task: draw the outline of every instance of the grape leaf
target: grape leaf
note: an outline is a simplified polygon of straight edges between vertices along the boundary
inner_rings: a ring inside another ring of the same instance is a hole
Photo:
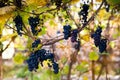
[[[90,53],[89,54],[89,58],[90,60],[94,60],[94,61],[98,60],[99,56],[96,52],[92,52]]]

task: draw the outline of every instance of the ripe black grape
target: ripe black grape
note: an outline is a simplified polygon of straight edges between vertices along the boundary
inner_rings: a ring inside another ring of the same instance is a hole
[[[41,66],[43,66],[43,61],[48,60],[53,64],[51,66],[48,62],[48,67],[52,67],[53,65],[54,73],[56,73],[57,74],[59,70],[58,64],[54,61],[54,54],[50,52],[48,52],[44,49],[39,49],[41,50],[38,50],[32,53],[28,59],[25,61],[27,62],[29,71],[31,71],[35,70],[35,72],[37,68],[38,70],[38,66],[40,62]]]
[[[59,67],[57,63],[55,62],[51,63],[53,64],[54,73],[57,74],[59,71]]]
[[[33,35],[37,35],[38,34],[38,30],[37,32],[36,28],[39,23],[39,19],[40,20],[38,16],[36,17],[29,17],[29,19],[28,20],[31,27],[31,28]]]
[[[32,48],[39,47],[37,46],[41,43],[40,39],[36,39],[32,44]]]
[[[99,25],[97,29],[96,29],[95,33],[94,33],[90,36],[94,39],[94,43],[97,48],[100,42],[101,38],[101,35],[102,29]]]
[[[102,53],[105,51],[106,51],[107,43],[107,39],[102,39],[101,37],[102,29],[99,25],[98,28],[96,30],[91,36],[94,40],[94,42],[95,46],[99,48],[99,52]]]
[[[78,29],[74,29],[73,31],[72,29],[71,38],[71,42],[76,42],[77,40]]]
[[[38,69],[38,64],[39,64],[38,60],[39,56],[38,58],[37,53],[31,53],[31,54],[28,60],[25,61],[27,62],[29,71],[32,71]]]
[[[67,40],[71,35],[71,26],[70,25],[66,25],[63,27],[64,31],[63,34],[64,32],[64,39]]]
[[[99,52],[101,53],[105,51],[106,51],[107,44],[105,43],[107,43],[107,39],[101,39],[99,45]]]
[[[22,27],[23,29],[23,24],[22,17],[19,15],[17,15],[14,20],[16,28],[17,28],[17,31],[18,35],[22,36],[20,35],[22,35],[21,31],[23,30]]]

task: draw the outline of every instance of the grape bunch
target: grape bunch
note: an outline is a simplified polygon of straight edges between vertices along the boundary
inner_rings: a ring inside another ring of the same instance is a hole
[[[57,63],[55,62],[53,62],[52,64],[53,66],[54,72],[56,75],[59,71],[59,68]]]
[[[25,61],[27,62],[29,71],[32,71],[38,69],[39,61],[39,55],[36,51],[35,53],[31,53],[31,54],[28,60]]]
[[[73,31],[72,29],[71,36],[71,42],[76,42],[77,40],[78,29],[74,29]]]
[[[29,17],[29,19],[28,20],[31,27],[31,28],[33,35],[37,35],[38,34],[38,30],[36,30],[37,27],[39,23],[39,19],[40,20],[38,16],[36,17]]]
[[[23,7],[22,6],[22,0],[12,0],[14,1],[14,5],[19,8]]]
[[[95,32],[95,34],[94,32],[91,36],[94,40],[94,42],[95,46],[99,48],[99,52],[101,53],[105,51],[106,51],[107,43],[107,39],[102,39],[101,37],[102,29],[99,25],[98,27]]]
[[[100,41],[101,37],[102,29],[99,25],[97,29],[95,32],[96,33],[94,33],[90,36],[94,39],[94,43],[96,47],[99,46]]]
[[[54,73],[57,74],[59,72],[59,68],[58,65],[54,60],[54,54],[50,52],[45,50],[46,49],[42,49],[38,50],[32,53],[28,59],[25,61],[27,62],[29,71],[34,71],[32,70],[36,71],[37,68],[38,70],[38,66],[40,62],[41,66],[43,66],[43,61],[48,60],[52,62],[52,64],[51,66],[48,62],[48,67],[52,67],[53,66]]]
[[[39,47],[37,46],[41,43],[40,39],[36,39],[32,44],[32,48],[34,48]]]
[[[106,46],[107,48],[106,42],[107,44],[107,39],[101,39],[99,45],[99,52],[101,53],[105,51],[106,51]]]
[[[110,6],[106,0],[104,4],[106,12],[109,12],[110,8]]]
[[[71,26],[70,25],[66,25],[63,27],[64,31],[63,34],[64,32],[64,39],[67,40],[71,35]]]
[[[17,15],[13,21],[15,22],[15,27],[16,25],[18,35],[22,36],[22,32],[20,32],[24,29],[21,28],[23,28],[23,24],[22,17],[19,15]]]
[[[78,14],[82,19],[83,24],[85,24],[87,21],[88,12],[89,8],[89,5],[84,3],[81,10]]]

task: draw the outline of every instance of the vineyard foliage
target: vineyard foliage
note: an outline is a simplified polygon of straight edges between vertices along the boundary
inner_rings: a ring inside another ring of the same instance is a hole
[[[17,77],[27,78],[25,77],[31,78],[31,76],[36,80],[60,80],[65,78],[68,80],[70,80],[70,76],[73,75],[80,77],[81,76],[83,80],[87,80],[90,78],[95,79],[94,75],[101,75],[100,70],[101,72],[101,66],[105,67],[106,71],[112,69],[109,71],[114,73],[111,74],[120,74],[120,68],[115,64],[116,69],[113,69],[113,66],[107,66],[113,64],[111,63],[118,60],[113,59],[120,54],[120,43],[119,45],[120,37],[120,0],[0,0],[0,54],[3,54],[7,49],[11,43],[14,43],[15,54],[12,60],[17,67],[21,66],[20,70],[17,71]],[[8,45],[3,44],[7,41],[9,41]],[[82,75],[87,73],[87,74],[91,73],[91,75]],[[109,74],[111,73],[105,72],[103,73]],[[5,72],[3,73],[9,74]],[[40,74],[40,76],[37,75]]]

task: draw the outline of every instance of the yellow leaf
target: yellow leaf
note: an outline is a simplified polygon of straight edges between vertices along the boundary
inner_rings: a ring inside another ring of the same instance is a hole
[[[103,0],[96,0],[97,2],[101,2]]]
[[[83,40],[87,42],[90,41],[90,35],[88,34],[84,34],[86,35],[82,35],[81,38]]]
[[[28,5],[31,4],[35,4],[39,6],[45,6],[47,4],[48,0],[26,0],[26,2]]]
[[[88,80],[88,77],[87,76],[83,76],[83,80]]]
[[[74,4],[80,1],[81,0],[71,0],[71,3]]]
[[[13,59],[16,64],[23,64],[25,58],[22,53],[16,53]]]
[[[2,42],[15,36],[17,36],[17,34],[15,33],[13,34],[11,34],[3,36],[0,38],[0,42]]]
[[[111,15],[104,10],[106,9],[103,9],[99,11],[98,15],[99,19],[109,19],[107,18]]]
[[[48,60],[47,60],[43,61],[43,63],[44,67],[48,67],[48,62],[51,66],[53,64]]]

